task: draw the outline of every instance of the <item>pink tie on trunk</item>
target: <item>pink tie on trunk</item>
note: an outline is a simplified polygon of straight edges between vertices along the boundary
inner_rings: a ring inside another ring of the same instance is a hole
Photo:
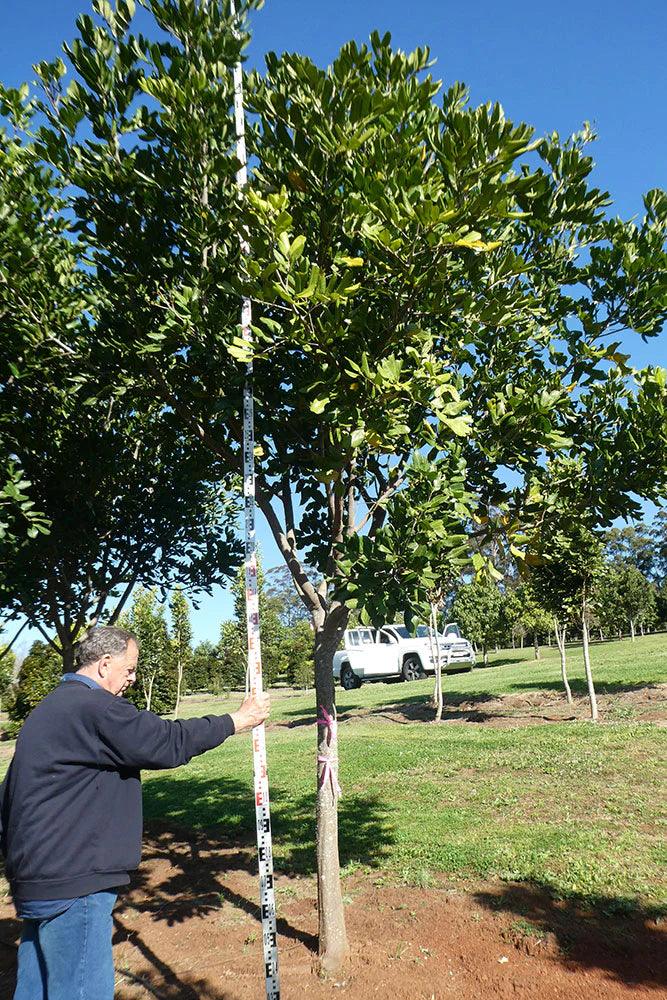
[[[319,782],[320,789],[330,780],[332,791],[335,797],[342,797],[342,792],[338,779],[338,759],[336,749],[325,754],[319,754],[317,760],[323,766]],[[318,727],[324,727],[327,731],[326,741],[327,747],[331,748],[332,742],[337,748],[337,718],[331,716],[324,707],[320,705],[321,718],[318,717],[317,723]]]

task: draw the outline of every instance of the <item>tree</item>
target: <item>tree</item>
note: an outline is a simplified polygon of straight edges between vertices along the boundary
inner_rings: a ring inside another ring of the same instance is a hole
[[[176,703],[177,689],[177,679],[172,656],[164,606],[159,604],[156,589],[137,588],[129,612],[122,617],[121,624],[136,636],[140,647],[136,682],[128,691],[126,695],[138,708],[165,714],[173,711]]]
[[[0,708],[6,708],[6,699],[14,680],[14,676],[16,661],[14,654],[5,647],[0,647]]]
[[[552,617],[542,604],[539,596],[531,585],[529,580],[519,585],[512,593],[514,616],[514,626],[519,628],[522,634],[533,635],[534,656],[536,660],[540,658],[539,641],[539,636],[550,632],[552,625]]]
[[[275,609],[282,625],[286,628],[291,628],[298,623],[310,621],[308,611],[295,591],[291,575],[287,565],[274,567],[266,571],[265,587],[267,597]]]
[[[643,523],[627,525],[621,528],[613,527],[606,532],[604,539],[606,557],[613,566],[634,566],[646,576],[651,576],[655,567],[656,553],[655,540],[647,526]]]
[[[308,620],[301,619],[286,629],[285,638],[285,655],[287,667],[287,680],[291,687],[310,689],[314,687],[314,668],[312,627]]]
[[[62,672],[62,664],[59,657],[46,642],[36,641],[31,647],[26,657],[21,665],[16,686],[10,693],[7,702],[7,710],[10,721],[8,729],[9,735],[13,737],[17,735],[23,723],[32,710],[59,682]]]
[[[483,580],[469,583],[460,587],[453,602],[451,612],[453,617],[460,625],[464,635],[471,641],[482,648],[484,665],[488,665],[488,647],[497,638],[501,620],[502,596],[496,583]]]
[[[174,709],[174,718],[178,717],[181,696],[184,677],[187,673],[192,659],[192,633],[189,604],[182,591],[178,588],[172,593],[170,605],[171,627],[171,648],[176,674],[176,699]]]
[[[75,189],[79,226],[105,293],[97,342],[128,388],[156,397],[229,468],[236,467],[241,435],[241,391],[248,352],[237,333],[240,295],[251,295],[255,309],[254,355],[259,503],[313,624],[317,705],[335,713],[331,661],[350,611],[340,595],[391,515],[389,501],[407,488],[407,471],[415,454],[430,448],[429,461],[459,455],[476,505],[475,540],[484,544],[494,510],[511,525],[523,508],[526,484],[543,459],[586,440],[590,415],[581,386],[602,393],[632,424],[647,396],[632,405],[623,361],[607,337],[620,327],[655,336],[665,316],[659,291],[664,262],[664,195],[647,195],[645,218],[638,224],[603,220],[607,194],[588,187],[590,129],[563,142],[555,135],[534,142],[531,128],[508,122],[499,106],[469,107],[464,87],[456,84],[436,103],[439,85],[426,75],[430,54],[394,52],[388,38],[373,34],[370,47],[348,44],[327,70],[298,55],[268,56],[266,74],[247,79],[254,119],[252,183],[243,198],[235,194],[230,69],[246,39],[217,2],[187,7],[151,0],[148,5],[163,34],[158,42],[129,38],[130,7],[121,0],[112,11],[98,4],[103,20],[79,19],[81,37],[67,49],[77,77],[64,93],[57,63],[41,72],[57,101],[44,103],[43,152]],[[321,967],[336,972],[348,952],[338,872],[336,797],[321,782],[317,800]],[[652,467],[664,440],[664,385],[654,390]],[[252,252],[246,268],[239,262],[238,228],[248,233]],[[319,730],[318,758],[338,752]],[[373,592],[358,591],[360,606],[374,604]],[[507,468],[521,485],[507,486]]]
[[[350,539],[338,564],[338,571],[344,582],[338,596],[348,609],[360,608],[361,619],[377,626],[395,620],[399,611],[410,628],[414,619],[428,621],[432,654],[435,664],[435,686],[433,698],[437,722],[441,721],[443,705],[441,647],[438,638],[438,616],[446,597],[463,568],[472,561],[481,572],[488,565],[480,553],[470,556],[470,543],[466,530],[472,498],[466,493],[464,470],[459,456],[453,451],[448,460],[433,461],[416,452],[405,474],[406,486],[387,500],[385,522],[371,539],[359,535]],[[384,581],[381,589],[372,583],[381,577]]]
[[[219,663],[218,658],[218,652],[216,646],[211,641],[203,641],[194,648],[192,655],[186,666],[185,683],[187,690],[193,692],[213,690],[211,686],[217,673]]]
[[[636,640],[636,627],[653,624],[657,614],[655,590],[653,586],[636,565],[621,565],[608,574],[604,588],[604,601],[607,620],[617,626],[620,621],[628,625],[633,642]]]
[[[651,527],[651,537],[655,551],[654,569],[657,580],[661,583],[667,582],[667,511],[661,509],[657,514]]]
[[[15,552],[11,543],[12,571],[0,586],[0,606],[13,617],[21,615],[47,635],[47,629],[55,629],[56,637],[47,639],[62,655],[67,670],[72,667],[74,642],[82,630],[102,620],[113,625],[136,583],[166,589],[175,583],[209,590],[213,583],[222,580],[239,561],[234,528],[235,509],[223,483],[211,483],[211,454],[186,441],[177,426],[170,428],[158,414],[138,412],[127,399],[102,401],[94,386],[82,381],[80,396],[56,384],[57,378],[68,380],[66,369],[55,375],[52,367],[49,384],[26,377],[4,389],[3,410],[13,412],[14,424],[4,435],[32,483],[32,495],[50,520],[50,533],[34,532]],[[6,547],[0,539],[0,558]]]
[[[664,625],[667,621],[667,580],[657,589],[656,596],[656,611],[658,622]]]

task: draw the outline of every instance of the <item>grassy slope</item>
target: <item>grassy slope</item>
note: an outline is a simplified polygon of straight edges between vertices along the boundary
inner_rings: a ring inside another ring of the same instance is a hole
[[[490,655],[490,668],[476,668],[471,672],[447,675],[444,679],[445,700],[448,695],[483,698],[508,693],[525,693],[532,690],[562,690],[559,655],[555,648],[543,648],[541,661],[534,661],[532,648],[523,650],[504,650]],[[667,635],[661,634],[638,639],[634,644],[630,640],[593,646],[591,656],[596,685],[599,693],[621,691],[629,688],[667,682]],[[337,702],[341,711],[421,701],[430,695],[433,681],[428,680],[411,684],[365,684],[359,689],[349,692],[337,689]],[[312,692],[300,693],[276,691],[273,696],[273,717],[276,721],[312,718],[314,711],[314,696]],[[238,704],[239,698],[238,694],[222,698],[190,699],[184,703],[183,717],[227,710]],[[580,646],[568,648],[568,671],[573,694],[587,693]]]
[[[665,731],[646,724],[616,723],[597,726],[584,722],[496,730],[473,725],[384,724],[360,719],[341,723],[341,854],[346,873],[362,868],[377,869],[416,885],[444,875],[529,880],[567,896],[580,896],[614,910],[634,903],[658,904],[665,894],[664,812],[661,805],[665,774]],[[254,834],[249,741],[239,739],[173,773],[150,776],[145,789],[147,815],[219,831],[252,845]],[[314,828],[313,757],[313,695],[276,694],[274,717],[303,724],[269,731],[268,741],[276,862],[279,870],[307,872],[312,870]],[[498,653],[495,668],[447,677],[447,692],[482,698],[493,694],[559,687],[559,662],[553,650],[538,664],[531,662],[532,651]],[[667,643],[664,636],[653,636],[633,644],[626,642],[595,648],[594,663],[599,688],[610,692],[667,680]],[[367,685],[354,692],[339,692],[340,712],[429,697],[431,681],[408,685]],[[189,704],[188,711],[197,714],[228,709],[237,698]],[[583,670],[571,652],[574,688],[584,693]]]
[[[390,723],[360,719],[341,722],[341,854],[345,873],[364,868],[417,885],[442,876],[529,880],[565,896],[582,897],[612,910],[638,903],[652,907],[665,897],[665,814],[662,807],[665,772],[665,731],[647,723],[617,722],[597,726],[584,722],[505,729],[460,724]],[[211,830],[251,847],[255,840],[250,739],[241,737],[175,771],[145,774],[146,815]],[[274,696],[274,719],[296,722],[295,727],[270,729],[268,741],[276,865],[282,871],[312,872],[314,833],[313,744],[314,694],[282,693]],[[541,663],[532,662],[532,651],[505,651],[492,657],[493,668],[446,677],[445,693],[482,699],[494,694],[560,687],[557,651],[546,651]],[[595,648],[593,655],[598,687],[612,692],[667,680],[667,636],[652,636],[632,644],[628,641]],[[365,685],[359,691],[337,692],[341,714],[392,704],[426,700],[433,682],[425,681],[407,685]],[[240,701],[238,694],[225,699],[189,699],[185,706],[186,716],[225,711]],[[573,689],[585,691],[578,650],[570,651]]]

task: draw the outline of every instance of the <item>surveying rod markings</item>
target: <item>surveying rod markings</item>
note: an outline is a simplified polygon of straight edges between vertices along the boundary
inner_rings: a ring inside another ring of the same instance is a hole
[[[254,784],[260,891],[260,907],[266,992],[267,1000],[280,1000],[276,915],[265,733],[265,727],[263,723],[252,732]],[[248,642],[248,668],[251,694],[256,695],[263,690],[261,658],[255,524],[254,423],[252,378],[253,368],[251,360],[247,366],[243,397],[243,478],[244,486],[246,615]],[[234,66],[234,102],[237,143],[237,156],[240,165],[237,174],[237,185],[241,190],[247,182],[247,158],[246,153],[242,71],[240,62]],[[243,297],[241,317],[242,337],[249,344],[252,340],[251,326],[252,314],[250,298]],[[241,255],[249,254],[249,245],[244,233],[240,233]],[[231,14],[235,14],[235,0],[231,0]]]

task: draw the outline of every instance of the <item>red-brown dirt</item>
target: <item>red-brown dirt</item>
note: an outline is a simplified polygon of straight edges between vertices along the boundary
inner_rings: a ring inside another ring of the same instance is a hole
[[[516,1000],[627,1000],[631,997],[667,997],[667,937],[663,924],[648,918],[602,917],[553,900],[528,886],[493,885],[420,889],[396,886],[381,877],[356,876],[346,880],[346,910],[351,949],[349,966],[338,980],[322,981],[313,972],[317,927],[315,883],[311,878],[286,878],[277,873],[282,1000],[356,1000],[390,996],[392,1000]],[[255,900],[257,889],[251,852],[231,847],[212,850],[205,836],[154,824],[146,835],[145,859],[130,891],[120,897],[115,914],[114,952],[117,975],[116,1000],[263,1000],[261,929]],[[0,1000],[12,997],[18,925],[8,899],[0,905]]]

